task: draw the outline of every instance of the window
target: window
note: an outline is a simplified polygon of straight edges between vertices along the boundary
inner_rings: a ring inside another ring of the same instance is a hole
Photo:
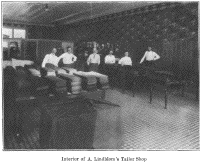
[[[23,29],[14,29],[14,38],[25,38],[25,30]]]
[[[3,27],[2,31],[3,35],[3,38],[13,38],[12,32],[12,28],[7,28]]]
[[[25,38],[26,36],[26,30],[24,29],[13,28],[3,27],[2,31],[3,35],[3,38]]]

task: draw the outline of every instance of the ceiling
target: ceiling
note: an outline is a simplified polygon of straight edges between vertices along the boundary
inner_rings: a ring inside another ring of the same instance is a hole
[[[140,1],[132,2],[95,2],[65,2],[50,2],[46,3],[42,2],[41,3],[21,2],[2,2],[3,18],[3,22],[8,23],[16,23],[27,24],[44,25],[65,24],[69,24],[85,20],[102,16],[127,10],[133,9],[150,5],[161,2],[151,2],[143,1],[145,2]]]

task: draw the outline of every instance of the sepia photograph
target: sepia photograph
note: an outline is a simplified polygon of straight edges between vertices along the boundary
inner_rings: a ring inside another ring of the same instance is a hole
[[[1,1],[2,23],[1,27],[2,35],[1,40],[2,56],[1,60],[2,66],[2,146],[3,152],[10,151],[100,151],[178,151],[182,150],[199,151],[199,65],[198,18],[199,1],[85,1]],[[144,157],[126,156],[118,158],[104,156],[102,152],[102,156],[89,159],[82,159],[81,161],[149,161]],[[63,155],[58,161],[76,161]]]

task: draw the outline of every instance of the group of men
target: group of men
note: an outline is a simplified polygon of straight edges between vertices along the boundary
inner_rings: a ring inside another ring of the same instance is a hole
[[[84,71],[93,71],[98,72],[99,70],[99,66],[101,62],[101,60],[100,53],[99,55],[97,49],[93,49],[93,53],[89,55],[86,51],[83,56],[78,58],[72,53],[72,48],[67,46],[67,50],[57,58],[56,53],[57,52],[56,48],[53,49],[51,54],[47,54],[44,58],[43,62],[42,63],[42,68],[43,66],[44,68],[47,63],[53,64],[55,66],[59,66],[57,65],[61,62],[65,67],[74,68],[74,64],[77,60],[81,60],[79,61],[82,62],[82,66],[81,70]],[[105,63],[103,70],[105,74],[106,74],[111,78],[110,82],[113,83],[112,79],[115,75],[117,71],[113,68],[117,61],[123,68],[123,73],[122,77],[123,76],[122,80],[126,81],[127,80],[128,72],[133,64],[128,52],[125,52],[125,56],[120,59],[115,58],[114,54],[113,56],[113,51],[111,50],[108,55],[105,56],[104,61],[104,65]],[[144,64],[146,66],[150,67],[154,65],[154,61],[160,59],[160,56],[151,49],[151,47],[148,47],[148,51],[146,51],[140,62],[140,64]],[[121,84],[125,84],[127,83],[123,83]]]

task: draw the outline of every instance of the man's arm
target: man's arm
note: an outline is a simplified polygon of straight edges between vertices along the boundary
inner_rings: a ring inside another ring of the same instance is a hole
[[[132,67],[132,59],[130,57],[130,61]]]
[[[143,57],[140,62],[140,64],[143,62],[146,56],[146,52],[147,53],[146,51]]]
[[[58,62],[60,62],[60,60],[64,58],[64,53],[58,57]]]
[[[48,53],[44,58],[42,64],[42,68],[44,68],[48,60]]]
[[[99,54],[98,61],[98,65],[100,65],[100,56]]]
[[[156,53],[154,51],[154,60],[156,60],[160,59],[160,56]]]
[[[87,60],[87,64],[89,65],[90,63],[91,55],[90,55]]]
[[[77,58],[74,54],[73,56],[73,60],[74,58],[73,62],[77,61]]]
[[[105,63],[107,63],[108,62],[107,58],[108,58],[106,55],[105,59]]]
[[[122,64],[122,62],[123,58],[121,58],[118,63],[118,64]]]

